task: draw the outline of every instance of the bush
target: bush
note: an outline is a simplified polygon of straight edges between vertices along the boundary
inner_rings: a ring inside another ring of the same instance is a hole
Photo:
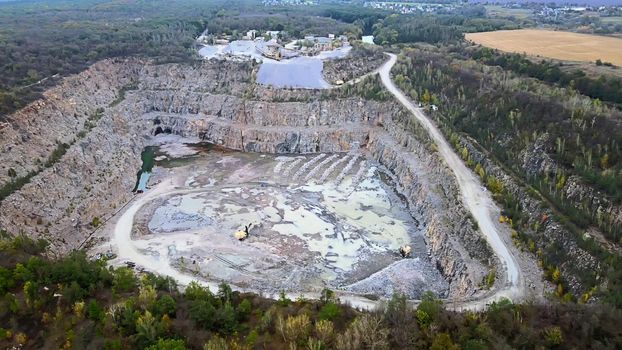
[[[332,302],[327,302],[321,309],[319,313],[319,318],[322,320],[333,320],[338,317],[341,313],[340,307],[336,304]]]
[[[237,322],[236,313],[234,308],[230,302],[226,302],[223,306],[217,310],[217,318],[218,322],[216,330],[226,334],[230,334],[235,332],[237,328],[238,323]]]
[[[189,309],[190,317],[196,324],[204,329],[209,330],[213,329],[215,324],[216,309],[214,307],[209,301],[205,300],[194,300],[191,305]]]
[[[153,308],[153,312],[160,317],[164,315],[174,316],[176,312],[176,301],[171,296],[167,295],[163,295],[154,303]]]
[[[137,284],[137,280],[132,270],[126,267],[122,267],[114,270],[113,283],[113,292],[117,293],[122,292],[129,292],[134,290]]]
[[[284,340],[289,343],[298,343],[303,341],[307,339],[310,328],[310,321],[309,317],[305,314],[294,316],[288,316],[285,321],[280,314],[277,320],[277,328],[281,334]]]
[[[252,305],[250,301],[248,299],[244,299],[238,306],[236,312],[237,310],[238,321],[243,321],[247,320],[249,315],[250,315],[252,309]]]
[[[328,345],[332,342],[334,335],[334,327],[332,321],[324,320],[319,320],[315,325],[315,333],[317,338],[324,344]]]
[[[146,348],[146,350],[185,350],[186,348],[185,343],[183,340],[173,339],[160,339],[162,338],[158,339],[157,343]]]
[[[92,320],[97,321],[99,321],[103,319],[104,315],[104,311],[102,307],[100,306],[96,300],[91,300],[88,305],[88,309],[87,307],[88,312],[87,317]]]

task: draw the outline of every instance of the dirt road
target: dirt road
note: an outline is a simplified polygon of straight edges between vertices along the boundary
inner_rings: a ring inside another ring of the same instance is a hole
[[[463,203],[472,214],[477,222],[483,235],[499,258],[504,267],[504,277],[491,292],[480,298],[472,300],[446,301],[446,307],[458,310],[477,310],[485,308],[487,304],[502,298],[518,299],[526,295],[525,284],[517,259],[508,247],[511,242],[508,236],[505,240],[500,236],[500,225],[496,219],[499,210],[476,176],[469,170],[448,143],[433,122],[402,93],[393,83],[390,77],[390,71],[396,61],[396,55],[389,54],[390,58],[378,71],[385,86],[417,119],[425,128],[437,146],[439,153],[455,174],[462,196]],[[195,281],[215,289],[215,283],[208,282],[189,274],[177,270],[171,266],[167,257],[157,257],[146,254],[137,248],[131,238],[131,234],[135,216],[139,209],[152,200],[166,195],[205,191],[205,189],[178,189],[171,183],[164,182],[155,186],[146,193],[136,197],[124,212],[120,213],[113,228],[113,242],[117,246],[118,258],[116,263],[120,264],[125,260],[130,260],[147,270],[176,279],[180,285],[188,285],[191,281]],[[381,302],[371,300],[359,295],[337,291],[337,295],[342,301],[359,308],[370,309],[377,307]],[[301,292],[288,296],[295,299],[300,296],[315,299],[320,298],[318,293]],[[416,304],[417,300],[412,300],[411,304]],[[275,294],[272,298],[279,298]]]
[[[396,55],[387,53],[390,58],[379,70],[382,82],[403,106],[411,112],[425,129],[437,147],[439,153],[456,177],[462,196],[462,201],[478,223],[481,232],[505,268],[505,283],[492,295],[483,299],[455,304],[456,308],[478,309],[486,304],[504,297],[512,299],[520,298],[525,292],[524,283],[517,259],[512,253],[500,235],[495,213],[499,211],[488,192],[484,188],[476,176],[462,161],[441,133],[432,120],[425,115],[421,108],[417,108],[395,85],[391,79],[390,72],[397,59]]]

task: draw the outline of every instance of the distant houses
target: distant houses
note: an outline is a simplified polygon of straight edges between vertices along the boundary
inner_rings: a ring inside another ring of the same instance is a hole
[[[294,57],[302,55],[311,56],[319,54],[320,52],[332,50],[348,44],[348,37],[344,35],[329,34],[325,36],[306,35],[303,39],[289,39],[288,32],[278,31],[261,31],[252,29],[242,33],[224,34],[208,34],[206,29],[196,41],[204,45],[217,45],[228,46],[223,49],[216,49],[223,54],[236,55],[232,52],[238,52],[245,51],[258,53],[267,58],[278,60]],[[244,48],[248,45],[253,45],[252,50],[240,49],[240,47]],[[285,40],[291,40],[287,44]]]
[[[362,36],[362,38],[361,39],[364,44],[369,44],[374,45],[374,37],[373,35],[369,35],[367,36]]]
[[[348,40],[346,36],[340,35],[337,39],[334,34],[328,34],[328,37],[321,37],[309,35],[304,37],[305,46],[311,47],[314,49],[309,53],[314,53],[331,50],[337,47],[341,47]]]
[[[249,40],[253,40],[257,37],[258,31],[256,30],[250,30],[246,32],[245,39]]]
[[[270,41],[267,42],[263,41],[258,41],[256,45],[257,50],[264,56],[268,58],[279,60],[282,58],[281,49],[283,48],[275,41]]]

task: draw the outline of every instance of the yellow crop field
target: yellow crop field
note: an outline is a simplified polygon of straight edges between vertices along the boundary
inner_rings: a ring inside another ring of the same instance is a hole
[[[600,59],[604,62],[610,62],[618,66],[622,66],[622,38],[617,38],[568,32],[531,29],[523,29],[519,30],[507,30],[466,34],[466,39],[484,46],[498,49],[502,51],[524,53],[562,60],[577,61],[593,61]]]

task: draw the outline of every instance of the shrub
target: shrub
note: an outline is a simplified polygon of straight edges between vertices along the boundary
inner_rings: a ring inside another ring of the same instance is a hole
[[[291,304],[291,300],[288,298],[283,290],[281,290],[279,294],[279,298],[278,303],[279,305],[284,307],[289,305]]]
[[[213,305],[209,301],[205,300],[194,300],[190,307],[190,318],[199,326],[203,328],[208,330],[213,328],[215,324],[214,320],[215,320],[216,311]]]
[[[104,316],[104,311],[102,307],[100,306],[96,300],[91,300],[88,305],[88,318],[95,321],[100,321]]]
[[[186,299],[191,300],[197,300],[201,299],[206,300],[213,301],[214,296],[208,289],[203,287],[196,282],[192,281],[187,287],[184,295]]]
[[[358,317],[350,324],[345,333],[341,336],[336,337],[336,349],[341,350],[374,349],[380,350],[389,348],[389,342],[388,340],[389,330],[382,325],[382,320],[380,317],[368,314]]]
[[[163,295],[154,303],[153,308],[154,313],[159,316],[167,315],[171,316],[175,315],[176,311],[176,302],[171,296],[167,295]]]
[[[435,337],[433,342],[430,348],[430,350],[459,350],[460,348],[459,346],[454,343],[448,333],[438,333]]]
[[[285,321],[280,314],[277,320],[277,327],[283,338],[287,342],[292,342],[297,343],[303,341],[307,339],[310,327],[310,321],[309,317],[305,314],[294,316],[288,316]]]
[[[132,270],[126,267],[122,267],[114,270],[113,283],[113,292],[117,293],[120,292],[127,292],[132,291],[136,287],[137,281],[135,276]]]
[[[204,345],[203,350],[229,350],[229,347],[226,341],[222,338],[217,335],[215,335],[209,340],[207,344]]]
[[[238,323],[237,322],[236,313],[234,308],[230,302],[226,302],[223,307],[219,308],[217,311],[218,326],[218,330],[224,333],[229,334],[233,333],[236,331]]]
[[[243,299],[238,306],[236,312],[237,312],[238,320],[242,321],[247,320],[249,315],[250,315],[252,308],[251,302],[247,299]]]
[[[146,348],[146,350],[185,350],[186,348],[185,343],[183,340],[173,339],[160,339],[162,338],[158,339],[157,343]]]
[[[139,289],[138,301],[141,306],[146,310],[151,309],[155,302],[157,297],[157,293],[154,287],[150,285],[142,286]]]
[[[333,320],[339,316],[341,312],[340,307],[336,304],[332,302],[327,302],[321,309],[319,313],[319,318],[323,320]]]
[[[563,334],[561,329],[557,326],[553,326],[544,330],[544,336],[547,343],[551,346],[557,346],[562,344],[563,342]]]
[[[334,329],[333,322],[328,320],[319,320],[315,325],[315,333],[317,337],[322,343],[327,345],[331,343],[333,339],[334,335]]]

